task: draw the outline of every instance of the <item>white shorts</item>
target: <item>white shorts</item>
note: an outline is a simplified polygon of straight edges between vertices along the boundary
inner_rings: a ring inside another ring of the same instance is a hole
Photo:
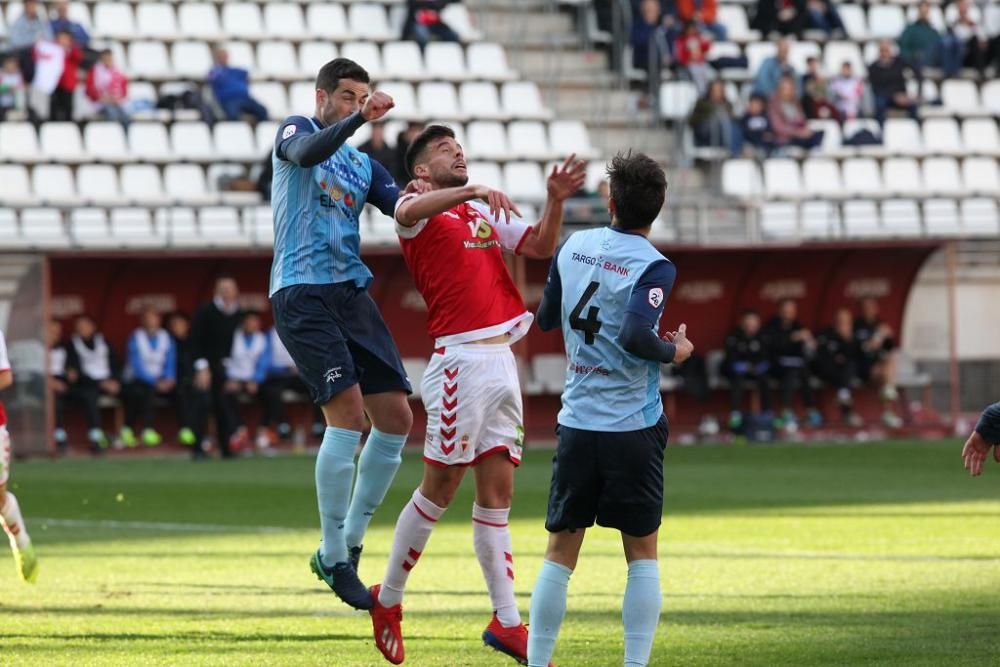
[[[441,466],[469,466],[498,451],[505,451],[515,466],[521,462],[523,439],[522,400],[515,357],[508,344],[461,344],[437,349],[430,361],[420,385],[427,418],[424,458],[426,462]]]
[[[10,439],[9,434],[5,425],[0,425],[0,485],[5,485],[9,478],[11,451]]]

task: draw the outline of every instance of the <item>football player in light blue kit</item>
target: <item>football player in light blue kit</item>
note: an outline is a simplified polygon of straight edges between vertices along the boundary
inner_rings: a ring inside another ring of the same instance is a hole
[[[660,363],[682,363],[694,351],[683,324],[674,332],[659,336],[659,322],[676,274],[674,266],[646,238],[664,202],[667,181],[661,168],[646,155],[629,153],[616,156],[609,167],[611,226],[573,233],[553,260],[537,318],[540,329],[562,328],[568,362],[567,379],[558,420],[558,446],[554,461],[546,524],[550,536],[546,555],[531,598],[528,665],[542,667],[548,666],[565,612],[569,578],[575,567],[586,529],[595,523],[620,530],[629,573],[623,605],[626,667],[640,667],[648,664],[661,604],[657,558],[657,537],[662,513],[663,455],[669,433],[659,391]]]
[[[367,288],[373,276],[360,257],[359,218],[367,201],[392,217],[399,192],[387,169],[344,142],[364,123],[382,118],[394,104],[384,92],[371,93],[368,73],[355,62],[340,57],[324,65],[317,75],[315,115],[288,117],[278,129],[272,160],[274,167],[272,194],[275,238],[270,291],[275,327],[317,405],[321,406],[327,425],[315,469],[322,534],[321,546],[310,560],[311,569],[345,602],[358,609],[371,608],[371,597],[356,573],[364,535],[375,510],[380,505],[401,461],[400,454],[413,419],[406,397],[411,390],[397,348]],[[356,484],[354,454],[362,436],[366,412],[373,426],[358,463]]]

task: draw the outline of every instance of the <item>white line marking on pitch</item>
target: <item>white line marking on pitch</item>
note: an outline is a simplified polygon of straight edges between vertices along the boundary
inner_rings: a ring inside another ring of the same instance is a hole
[[[50,526],[90,528],[94,527],[111,529],[191,532],[276,533],[295,532],[295,529],[275,526],[246,526],[207,524],[164,522],[62,519],[52,518],[35,518],[33,522]]]

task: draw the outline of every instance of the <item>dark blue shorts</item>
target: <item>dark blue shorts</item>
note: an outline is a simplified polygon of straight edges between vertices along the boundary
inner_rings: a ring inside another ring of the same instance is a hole
[[[322,285],[293,285],[280,290],[271,297],[275,326],[280,338],[293,359],[315,403],[322,405],[339,393],[358,383],[364,395],[393,391],[412,391],[397,348],[375,303],[366,290],[348,282]]]
[[[657,423],[645,429],[623,432],[604,432],[576,429],[561,425],[557,428],[558,442],[553,469],[545,529],[551,532],[587,528],[597,524],[619,530],[630,536],[643,537],[657,530],[661,523],[663,500],[663,457],[669,434],[667,419],[662,415]]]

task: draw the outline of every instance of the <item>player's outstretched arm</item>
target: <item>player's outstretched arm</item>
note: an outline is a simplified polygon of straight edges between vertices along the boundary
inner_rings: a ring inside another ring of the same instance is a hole
[[[980,475],[989,452],[992,447],[994,459],[1000,464],[1000,401],[985,409],[975,429],[966,442],[963,448],[964,467],[974,476]]]
[[[370,95],[361,111],[350,115],[318,132],[313,132],[311,123],[301,118],[299,123],[291,119],[281,126],[276,143],[276,154],[280,158],[302,167],[312,167],[331,157],[362,124],[382,118],[394,106],[394,102],[389,94],[379,91]]]
[[[554,166],[547,180],[547,188],[548,196],[540,221],[523,240],[518,251],[521,255],[531,258],[547,258],[552,256],[558,244],[562,227],[565,201],[583,186],[586,173],[586,165],[573,154],[568,157],[561,166]]]
[[[561,278],[558,267],[559,251],[558,249],[553,256],[546,284],[544,288],[542,298],[536,314],[536,322],[540,330],[549,331],[561,327],[561,313],[562,291]]]
[[[501,212],[508,222],[512,213],[521,216],[520,212],[507,195],[502,192],[479,185],[471,185],[440,189],[421,194],[411,195],[400,198],[395,214],[396,222],[405,227],[411,227],[424,220],[449,210],[458,205],[473,199],[481,199],[487,202],[494,220],[500,220]]]

